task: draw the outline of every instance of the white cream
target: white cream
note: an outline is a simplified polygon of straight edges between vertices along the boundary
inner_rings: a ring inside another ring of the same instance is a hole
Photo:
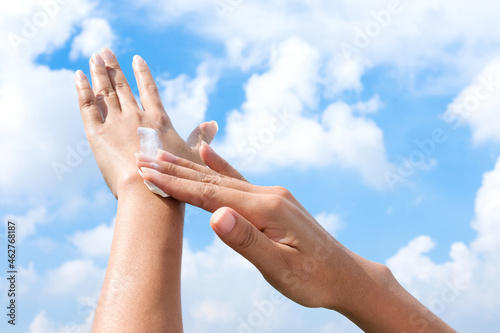
[[[149,128],[140,127],[137,131],[140,139],[140,153],[156,158],[158,149],[163,149],[162,143],[156,130]],[[162,190],[152,183],[148,181],[144,181],[145,185],[154,193],[163,197],[169,197],[169,195],[165,194],[163,190]]]

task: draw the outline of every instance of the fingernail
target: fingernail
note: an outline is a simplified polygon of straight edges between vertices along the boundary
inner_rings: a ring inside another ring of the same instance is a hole
[[[158,149],[157,154],[158,159],[171,163],[173,163],[179,158],[169,152],[162,150]]]
[[[140,153],[136,153],[136,160],[142,162],[155,162],[156,160],[156,158],[145,154]]]
[[[77,81],[86,81],[87,79],[87,78],[84,73],[80,70],[77,70],[75,73],[75,77]]]
[[[231,212],[226,209],[219,209],[214,213],[212,217],[213,223],[219,234],[224,235],[229,234],[227,233],[231,232],[235,225],[236,221],[235,217],[234,216]]]
[[[214,138],[218,131],[219,127],[217,122],[213,120],[211,121],[210,122],[211,126],[210,127],[212,138]]]
[[[215,153],[215,152],[211,146],[209,144],[202,140],[201,146],[208,150],[209,151],[213,153]]]
[[[107,48],[103,48],[101,52],[101,54],[102,58],[106,61],[113,60],[117,59],[116,58],[115,54],[110,50],[112,49]]]
[[[156,170],[149,168],[143,167],[141,168],[140,168],[143,174],[160,175],[162,174]]]
[[[138,55],[135,55],[133,58],[133,64],[138,65],[138,66],[141,65],[146,65],[146,63],[142,57]]]
[[[105,65],[104,61],[100,55],[101,54],[95,53],[92,58],[92,63],[97,66],[103,66]]]

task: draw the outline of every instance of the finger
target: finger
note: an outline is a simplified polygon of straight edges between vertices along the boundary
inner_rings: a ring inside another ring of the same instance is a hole
[[[75,74],[75,81],[78,97],[81,114],[84,125],[87,130],[92,130],[95,125],[103,123],[103,119],[101,114],[97,106],[95,97],[87,78],[84,73],[79,69]]]
[[[119,102],[121,106],[128,105],[133,105],[137,106],[137,103],[129,85],[123,72],[120,66],[114,53],[108,48],[104,48],[101,52],[101,56],[104,60],[110,82],[117,94]],[[128,108],[122,108],[122,111],[130,109]]]
[[[176,165],[177,164],[160,161],[154,161],[154,158],[141,154],[137,154],[137,164],[138,168],[151,168],[157,170],[163,174],[167,174],[175,177],[198,182],[212,184],[247,192],[262,193],[262,188],[253,185],[247,182],[221,175],[205,167],[200,167],[208,170],[210,173],[199,172],[190,168]]]
[[[214,154],[216,159],[220,159],[219,161],[215,161],[214,164],[218,163],[226,166],[220,167],[228,170],[224,174],[185,159],[174,155],[169,152],[159,149],[158,151],[156,160],[150,157],[139,154],[144,160],[144,162],[151,162],[160,161],[172,163],[176,165],[191,169],[203,174],[207,175],[220,177],[225,176],[235,181],[230,184],[238,184],[233,186],[235,188],[253,193],[270,194],[276,194],[273,187],[268,187],[258,186],[250,183],[235,169],[227,162],[218,155],[212,150],[212,154]],[[247,184],[251,186],[245,186],[244,184]],[[143,164],[139,167],[145,166]],[[139,156],[137,160],[140,160]],[[212,148],[207,145],[210,149]]]
[[[264,275],[272,275],[272,272],[276,272],[279,268],[275,260],[282,257],[276,254],[277,248],[276,244],[255,227],[255,226],[231,208],[224,207],[217,210],[212,216],[210,222],[212,228],[223,242],[251,262]]]
[[[208,211],[213,212],[221,207],[227,206],[239,211],[243,216],[250,216],[256,212],[260,211],[268,201],[268,195],[247,192],[208,183],[204,183],[176,177],[167,174],[163,174],[154,169],[142,168],[142,179],[149,181],[161,189],[168,195],[178,200],[198,207]],[[257,226],[262,226],[265,221],[255,221],[261,223]]]
[[[197,150],[201,147],[203,141],[209,144],[211,143],[215,136],[218,131],[218,124],[214,120],[209,122],[205,122],[196,127],[190,135],[186,141],[187,145]]]
[[[169,152],[159,149],[157,152],[157,160],[159,161],[172,163],[184,167],[189,168],[202,173],[209,175],[219,175],[219,173],[204,166],[186,159],[176,156]]]
[[[203,144],[200,148],[199,153],[203,161],[209,168],[218,172],[223,175],[241,180],[247,182],[247,180],[234,168],[224,159],[215,152],[212,147],[207,144]]]
[[[110,113],[120,112],[120,105],[115,91],[113,88],[108,76],[104,61],[100,55],[96,53],[90,60],[90,67],[92,79],[92,84],[95,97],[96,97],[97,105],[105,120]]]
[[[157,111],[165,112],[157,86],[150,71],[148,66],[141,56],[136,55],[133,59],[133,68],[137,83],[140,96],[141,103],[143,108],[146,112],[159,112]]]

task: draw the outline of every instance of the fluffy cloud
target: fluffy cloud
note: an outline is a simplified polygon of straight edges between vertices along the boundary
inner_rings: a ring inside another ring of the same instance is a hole
[[[86,231],[77,231],[74,235],[70,237],[70,241],[78,248],[83,255],[88,256],[108,256],[110,251],[113,235],[115,218],[111,224],[112,225],[106,225],[102,224],[93,229]]]
[[[321,213],[315,216],[315,218],[329,233],[335,237],[337,236],[339,230],[343,228],[343,223],[341,222],[340,217],[336,214],[324,212]]]
[[[104,278],[105,270],[96,266],[92,260],[72,260],[64,263],[56,269],[48,271],[45,278],[45,284],[43,291],[46,295],[59,296],[70,294],[80,298],[84,298],[98,293]]]
[[[284,332],[325,331],[325,323],[329,323],[329,327],[336,327],[343,328],[342,332],[359,332],[358,328],[340,315],[328,310],[314,309],[307,309],[298,305],[287,299],[275,290],[267,283],[258,270],[245,259],[219,240],[215,239],[213,244],[200,251],[193,251],[186,240],[184,245],[182,285],[183,309],[185,331],[202,333],[215,332]]]
[[[86,140],[76,102],[76,93],[73,82],[73,71],[64,69],[53,70],[43,65],[37,65],[34,59],[45,53],[50,53],[65,45],[75,27],[88,17],[95,4],[88,0],[75,0],[70,2],[57,0],[50,0],[45,2],[31,1],[25,2],[20,6],[2,3],[6,10],[0,10],[0,20],[7,29],[0,29],[0,38],[11,42],[0,48],[1,63],[0,68],[0,109],[4,110],[0,127],[0,148],[9,158],[9,163],[2,164],[0,171],[1,204],[38,201],[40,197],[49,198],[80,189],[88,184],[89,179],[100,177]]]
[[[99,18],[85,19],[82,24],[82,30],[80,34],[73,39],[70,55],[70,59],[76,59],[80,56],[91,57],[93,53],[98,52],[103,47],[107,47],[111,48],[113,42],[116,38],[107,20]]]
[[[44,224],[48,222],[51,218],[48,213],[46,207],[37,207],[39,208],[32,209],[27,212],[26,215],[20,216],[10,214],[3,217],[3,221],[11,220],[16,222],[17,230],[17,241],[21,242],[27,237],[35,233],[37,225]]]
[[[299,1],[291,5],[278,0],[262,1],[192,1],[188,3],[184,1],[155,2],[148,0],[134,1],[135,6],[145,7],[150,10],[152,19],[167,24],[181,22],[193,32],[225,44],[232,39],[232,55],[238,55],[242,46],[246,51],[246,55],[253,60],[258,59],[259,50],[269,50],[272,46],[291,36],[298,36],[319,50],[324,60],[322,78],[332,94],[346,89],[359,91],[362,87],[360,79],[366,70],[375,66],[389,64],[398,71],[393,74],[404,84],[408,84],[411,88],[433,94],[453,91],[469,80],[499,49],[498,42],[500,34],[495,28],[497,20],[495,13],[500,9],[499,4],[486,0],[473,3],[463,0],[451,3],[444,0],[434,1],[398,1],[378,0],[367,3],[361,0],[349,1]],[[346,44],[353,54],[352,58],[345,55]],[[239,57],[243,63],[246,57]],[[416,83],[417,76],[421,84]]]
[[[88,16],[89,12],[95,8],[95,2],[90,0],[74,0],[70,1],[62,0],[50,0],[44,1],[28,0],[20,3],[13,3],[3,2],[0,6],[0,19],[3,29],[0,29],[0,37],[4,40],[8,40],[9,44],[4,47],[0,48],[0,55],[7,56],[11,59],[2,57],[4,62],[8,63],[9,61],[20,57],[24,59],[35,59],[39,54],[50,53],[64,44],[69,38],[74,30],[74,25]]]
[[[209,72],[209,64],[203,63],[198,66],[195,78],[190,79],[187,75],[183,74],[171,80],[162,80],[160,79],[158,83],[160,87],[162,100],[167,111],[178,133],[179,133],[185,140],[194,128],[204,121],[208,103],[208,95],[214,87],[217,78],[214,73]]]
[[[487,141],[491,141],[496,143],[500,142],[500,114],[498,111],[500,107],[500,59],[495,59],[486,65],[482,72],[475,78],[474,82],[462,90],[448,107],[444,115],[444,119],[457,125],[467,125],[471,127],[474,143],[483,143]]]
[[[83,324],[70,323],[64,324],[57,324],[52,321],[48,319],[45,310],[38,313],[29,327],[29,333],[66,333],[70,332],[75,333],[82,333],[91,332],[92,325],[93,319],[93,314],[89,315],[86,320]]]
[[[272,52],[268,71],[260,75],[254,74],[249,80],[246,86],[246,99],[241,110],[233,110],[227,117],[224,142],[218,147],[223,155],[233,159],[240,169],[251,171],[265,171],[271,168],[289,166],[304,167],[323,166],[331,164],[353,169],[360,173],[365,182],[374,187],[382,188],[386,185],[382,174],[393,168],[387,159],[382,132],[375,123],[363,114],[376,111],[381,105],[378,96],[365,103],[359,103],[353,106],[341,102],[331,103],[319,116],[313,112],[318,106],[319,55],[318,51],[299,38],[291,38],[278,45]]]
[[[462,331],[467,332],[475,332],[494,331],[498,325],[496,315],[500,310],[500,289],[498,284],[500,253],[498,242],[500,236],[500,157],[493,171],[488,172],[484,175],[482,185],[476,195],[475,216],[471,226],[478,232],[476,238],[468,245],[458,241],[452,245],[450,251],[450,261],[440,264],[435,263],[427,254],[435,245],[434,241],[428,236],[418,236],[386,262],[400,282],[434,312],[443,317]]]

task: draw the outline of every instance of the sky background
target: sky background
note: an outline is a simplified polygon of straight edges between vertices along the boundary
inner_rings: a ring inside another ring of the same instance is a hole
[[[175,127],[184,138],[202,121],[216,120],[221,128],[212,146],[256,185],[281,185],[289,189],[310,213],[348,248],[368,259],[387,264],[401,283],[422,302],[460,332],[492,332],[498,329],[500,308],[500,60],[499,3],[491,0],[421,1],[232,0],[108,1],[81,0],[1,1],[0,7],[0,149],[5,159],[0,165],[0,215],[4,226],[9,218],[17,221],[18,311],[16,328],[9,326],[3,314],[0,331],[40,333],[89,332],[111,245],[117,203],[105,185],[86,142],[73,83],[74,70],[81,69],[89,76],[88,59],[104,46],[113,48],[137,96],[131,64],[133,55],[140,54],[150,66]],[[278,298],[259,272],[216,238],[209,225],[210,214],[189,206],[186,215],[182,281],[185,332],[360,332],[354,325],[332,311],[305,308]],[[7,272],[6,229],[2,226],[0,238],[1,271]],[[6,279],[0,279],[1,308],[7,305]],[[137,243],[148,242],[138,234]]]

